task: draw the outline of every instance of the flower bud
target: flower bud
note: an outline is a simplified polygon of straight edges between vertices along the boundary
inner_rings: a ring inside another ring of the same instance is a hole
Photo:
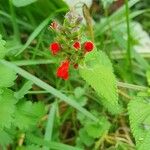
[[[50,28],[53,28],[51,29],[56,30],[58,27],[58,23],[54,21],[54,22],[51,23]]]
[[[94,49],[94,45],[93,42],[89,41],[84,43],[84,48],[86,52],[89,52],[93,50]]]
[[[53,55],[55,55],[60,51],[61,47],[59,43],[55,42],[54,42],[50,44],[50,48],[49,48],[51,51]]]
[[[77,50],[81,48],[79,47],[81,47],[79,42],[77,40],[73,45],[73,47]]]

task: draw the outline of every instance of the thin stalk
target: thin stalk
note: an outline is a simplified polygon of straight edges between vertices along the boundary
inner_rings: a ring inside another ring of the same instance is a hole
[[[40,59],[36,60],[24,60],[14,61],[12,62],[18,66],[21,66],[34,65],[46,64],[50,64],[55,63],[51,60],[45,59]]]
[[[19,42],[20,42],[20,38],[19,29],[17,24],[15,12],[13,7],[12,0],[9,0],[10,11],[11,15],[11,19],[12,23],[15,36],[18,41]]]
[[[132,65],[131,50],[131,43],[130,40],[131,40],[130,36],[131,38],[130,33],[130,26],[129,15],[129,11],[128,0],[125,0],[126,15],[126,19],[127,31],[127,39],[128,37],[127,42],[127,59],[128,65],[127,65],[129,68],[132,74]]]
[[[127,83],[119,82],[118,80],[117,85],[119,87],[135,90],[142,91],[149,89],[148,88],[148,87],[137,85]]]
[[[143,91],[148,89],[148,87],[144,86],[137,85],[123,82],[119,82],[118,80],[117,85],[117,86],[122,88],[131,89],[137,91]],[[28,94],[46,94],[50,92],[47,91],[28,91]],[[89,95],[85,95],[89,97],[91,96]],[[64,92],[66,91],[62,91],[60,92]]]

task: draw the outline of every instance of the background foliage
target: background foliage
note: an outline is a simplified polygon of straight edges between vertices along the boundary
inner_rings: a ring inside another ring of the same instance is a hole
[[[48,25],[55,19],[62,24],[65,13],[69,11],[69,7],[63,0],[0,0],[0,149],[5,150],[48,150],[52,149],[61,150],[101,150],[132,150],[136,149],[141,150],[146,150],[150,149],[150,111],[149,88],[150,83],[149,62],[150,38],[149,39],[150,17],[149,0],[120,0],[116,1],[112,0],[93,0],[92,4],[89,10],[93,20],[93,32],[96,49],[85,57],[83,62],[80,66],[78,71],[71,70],[71,76],[69,80],[65,82],[57,78],[55,72],[58,62],[57,58],[52,57],[48,49],[50,43],[53,39],[55,35],[52,31],[48,30]],[[87,39],[91,40],[92,38],[89,33],[88,22],[86,19],[83,28]],[[84,15],[88,17],[88,9]]]

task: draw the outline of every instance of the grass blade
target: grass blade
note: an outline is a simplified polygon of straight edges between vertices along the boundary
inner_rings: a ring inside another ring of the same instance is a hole
[[[46,59],[40,59],[36,60],[24,60],[14,61],[13,63],[17,65],[18,66],[26,66],[29,65],[27,66],[31,65],[35,65],[46,64],[50,64],[54,63],[54,61]]]
[[[16,55],[16,56],[22,53],[31,43],[39,34],[42,30],[43,29],[44,29],[52,18],[58,13],[66,11],[66,7],[65,9],[63,8],[64,9],[60,9],[55,12],[44,20],[33,32],[29,37],[27,41],[24,46],[20,49]]]
[[[48,120],[45,133],[44,140],[48,142],[51,142],[53,129],[54,121],[56,112],[57,104],[55,101],[52,105],[50,112],[49,110]],[[47,147],[43,147],[45,148],[42,150],[51,150]]]
[[[46,146],[53,149],[54,150],[83,150],[83,149],[75,147],[60,143],[54,142],[48,142],[35,136],[31,134],[29,134],[28,136],[27,134],[27,139],[31,142],[38,145]]]

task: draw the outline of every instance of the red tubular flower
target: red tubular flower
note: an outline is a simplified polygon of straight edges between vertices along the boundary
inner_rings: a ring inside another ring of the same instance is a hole
[[[78,41],[74,43],[73,46],[74,48],[78,50],[80,47],[81,47],[79,42]]]
[[[53,28],[51,29],[56,30],[58,26],[58,23],[54,21],[54,22],[51,23],[50,28]]]
[[[84,43],[84,48],[86,52],[89,52],[93,50],[94,46],[94,44],[90,41]]]
[[[55,42],[54,42],[50,44],[50,48],[49,48],[51,51],[53,55],[55,55],[60,51],[61,47],[59,43]]]
[[[57,77],[61,78],[65,80],[67,80],[69,77],[69,69],[70,63],[67,59],[66,62],[65,60],[57,70]]]

